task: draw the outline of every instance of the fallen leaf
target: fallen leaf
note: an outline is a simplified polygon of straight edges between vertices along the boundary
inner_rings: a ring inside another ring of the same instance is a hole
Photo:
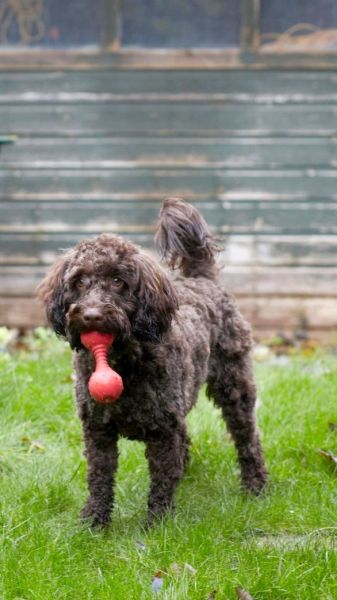
[[[45,450],[45,448],[41,442],[37,441],[32,441],[28,450],[28,454],[29,454],[33,451],[36,450],[44,452]]]
[[[325,451],[321,449],[317,449],[318,454],[323,457],[326,461],[327,462],[334,465],[334,467],[337,467],[337,457],[330,452],[329,451]]]
[[[253,528],[250,533],[256,536],[264,536],[265,534],[265,530],[261,528]]]
[[[176,575],[180,575],[182,571],[182,568],[180,564],[176,563],[172,563],[170,566],[170,570]]]
[[[136,540],[136,545],[139,550],[144,551],[146,550],[146,545],[140,540]]]
[[[157,593],[161,591],[163,586],[163,573],[162,571],[158,571],[154,576],[152,580],[151,588],[152,592],[153,592]]]
[[[312,339],[301,340],[301,350],[304,356],[310,356],[316,352],[319,347],[319,345],[317,341]]]
[[[184,563],[184,567],[190,574],[194,576],[195,574],[196,576],[197,570],[188,563]]]
[[[269,347],[265,345],[256,345],[253,350],[253,355],[255,360],[259,362],[262,362],[269,359],[272,356],[271,351]]]
[[[31,443],[31,438],[30,438],[27,436],[22,436],[21,439],[21,443],[25,445],[30,445]]]
[[[190,575],[195,576],[197,572],[197,570],[192,566],[188,563],[185,562],[183,565],[175,562],[170,565],[170,569],[176,576],[181,575],[181,574],[184,570],[188,572]]]
[[[239,600],[253,600],[252,596],[246,591],[243,589],[239,587],[237,587],[236,590],[237,596]]]
[[[281,348],[282,349],[293,345],[293,340],[289,337],[281,332],[272,337],[268,340],[265,341],[265,344],[269,347],[275,349]]]
[[[74,375],[70,373],[63,377],[61,381],[63,383],[68,383],[73,384],[73,383],[75,380]]]

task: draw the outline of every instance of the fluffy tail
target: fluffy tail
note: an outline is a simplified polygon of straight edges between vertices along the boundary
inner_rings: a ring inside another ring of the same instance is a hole
[[[217,273],[215,261],[215,255],[218,249],[205,221],[198,211],[192,206],[180,198],[171,197],[165,200],[161,211],[155,240],[161,251],[163,257],[168,263],[171,268],[180,268],[185,277],[203,277],[214,279]]]

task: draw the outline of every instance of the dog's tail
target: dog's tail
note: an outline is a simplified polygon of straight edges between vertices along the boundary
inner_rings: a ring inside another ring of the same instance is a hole
[[[218,249],[206,223],[198,211],[192,206],[180,198],[170,197],[165,200],[161,211],[155,240],[161,251],[163,257],[168,263],[171,268],[180,268],[185,277],[203,277],[214,279],[217,273],[215,261],[215,255]]]

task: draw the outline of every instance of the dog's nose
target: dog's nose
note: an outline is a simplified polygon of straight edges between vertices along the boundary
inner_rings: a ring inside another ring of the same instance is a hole
[[[90,308],[86,308],[82,314],[82,319],[86,326],[90,326],[94,327],[100,325],[103,321],[103,317],[102,313],[96,308],[92,307]]]

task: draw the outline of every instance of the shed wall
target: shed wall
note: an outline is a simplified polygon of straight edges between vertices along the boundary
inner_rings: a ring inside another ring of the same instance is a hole
[[[279,330],[292,331],[305,326],[317,333],[330,334],[337,330],[337,110],[337,75],[332,71],[169,70],[129,70],[115,69],[89,71],[33,70],[23,72],[7,70],[0,74],[0,134],[15,134],[16,142],[3,148],[0,160],[0,323],[12,326],[30,327],[44,322],[42,312],[34,297],[35,287],[61,248],[69,247],[81,239],[106,231],[120,234],[151,249],[156,219],[163,198],[167,195],[181,195],[199,208],[217,236],[224,241],[223,278],[228,288],[236,294],[243,311],[260,333]]]

